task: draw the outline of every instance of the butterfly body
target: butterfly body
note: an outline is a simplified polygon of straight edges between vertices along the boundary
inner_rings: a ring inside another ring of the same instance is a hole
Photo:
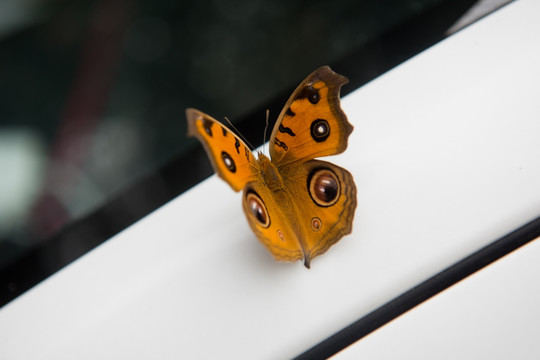
[[[268,157],[263,154],[264,153],[259,152],[258,154],[257,161],[258,173],[260,177],[260,181],[262,181],[269,190],[274,191],[284,191],[284,183],[281,175],[279,170],[272,162]]]
[[[342,237],[352,231],[352,222],[356,205],[356,188],[351,174],[341,167],[313,158],[341,153],[346,149],[348,136],[353,131],[339,105],[339,88],[348,80],[323,66],[306,78],[294,92],[278,118],[270,139],[270,158],[261,153],[256,157],[243,142],[230,130],[213,118],[195,109],[187,109],[188,134],[197,137],[205,147],[216,173],[236,191],[243,190],[243,208],[251,228],[261,242],[278,261],[294,261],[303,259],[305,266],[309,268],[311,259],[325,252]]]

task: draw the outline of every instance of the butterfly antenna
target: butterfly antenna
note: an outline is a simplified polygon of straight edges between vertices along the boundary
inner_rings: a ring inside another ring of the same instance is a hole
[[[224,117],[227,122],[231,128],[233,128],[238,136],[250,147],[252,151],[255,149],[253,145],[244,137],[232,123],[228,118],[229,117]]]
[[[266,118],[265,127],[263,135],[263,148],[264,150],[264,145],[266,142],[266,136],[269,123],[269,109],[267,109],[266,112]],[[269,144],[267,148],[269,152]]]

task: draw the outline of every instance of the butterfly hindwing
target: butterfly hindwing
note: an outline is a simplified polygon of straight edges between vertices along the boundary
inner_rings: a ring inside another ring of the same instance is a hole
[[[352,175],[346,170],[329,162],[318,160],[311,160],[300,165],[301,169],[290,170],[297,176],[291,176],[291,186],[300,190],[293,193],[294,201],[303,204],[299,209],[298,221],[303,229],[302,247],[304,252],[304,262],[308,268],[311,259],[324,253],[344,236],[352,232],[352,225],[357,202],[356,188]]]
[[[356,188],[351,174],[344,169],[331,163],[317,160],[311,160],[302,164],[285,167],[286,179],[283,190],[273,191],[259,181],[248,183],[243,195],[243,206],[248,222],[260,241],[278,261],[292,261],[304,259],[305,266],[309,267],[311,259],[326,252],[330,246],[352,231],[352,222],[356,206]]]

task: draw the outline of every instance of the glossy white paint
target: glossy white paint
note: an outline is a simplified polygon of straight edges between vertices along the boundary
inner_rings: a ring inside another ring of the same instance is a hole
[[[538,308],[540,301],[540,292],[537,285],[540,281],[540,238],[532,242],[476,273],[372,333],[334,356],[334,360],[359,359],[371,359],[375,360],[392,359],[494,359],[540,359],[540,348],[537,337],[540,332],[540,312]]]

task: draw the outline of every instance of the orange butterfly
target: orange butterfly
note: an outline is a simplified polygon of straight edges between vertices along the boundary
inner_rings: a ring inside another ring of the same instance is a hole
[[[236,191],[243,190],[243,208],[250,226],[260,241],[278,261],[294,261],[303,259],[305,266],[309,269],[311,260],[327,251],[329,247],[351,232],[356,203],[356,188],[351,173],[340,167],[314,158],[342,153],[346,149],[348,138],[353,129],[340,106],[339,94],[341,86],[349,81],[327,66],[323,66],[312,73],[297,87],[281,112],[270,137],[270,158],[261,153],[257,153],[257,158],[241,139],[225,126],[210,116],[194,109],[187,109],[188,135],[198,138],[204,146],[216,173]]]

